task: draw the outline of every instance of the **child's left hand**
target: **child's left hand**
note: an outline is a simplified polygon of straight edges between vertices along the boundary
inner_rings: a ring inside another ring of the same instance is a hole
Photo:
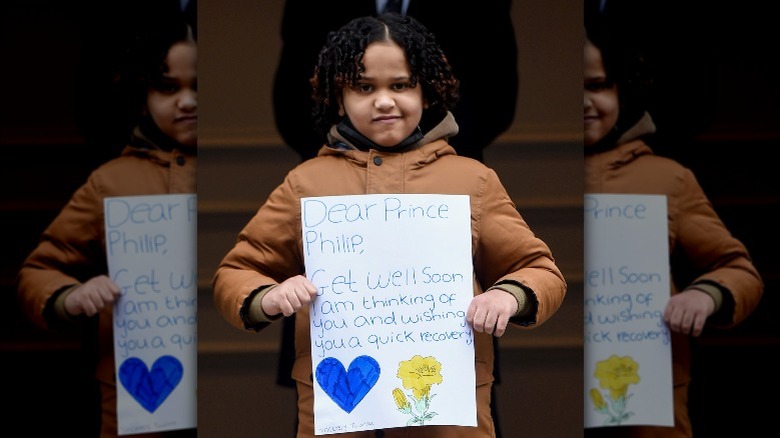
[[[713,313],[715,308],[715,304],[711,296],[705,292],[695,289],[689,289],[682,292],[672,295],[664,311],[664,321],[668,324],[672,331],[691,335],[695,337],[700,335],[703,330],[707,317]]]
[[[503,290],[498,289],[494,289],[485,292],[474,297],[471,302],[467,311],[467,321],[472,326],[475,331],[487,333],[499,337],[504,334],[510,318],[517,313],[517,300],[513,295]]]
[[[274,316],[281,313],[286,317],[290,316],[311,303],[317,294],[317,287],[307,278],[301,275],[297,275],[289,278],[272,289],[262,297],[261,306],[263,312],[269,316]]]

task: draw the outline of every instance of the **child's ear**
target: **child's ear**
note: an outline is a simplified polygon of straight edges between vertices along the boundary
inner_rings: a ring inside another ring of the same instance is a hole
[[[338,112],[339,116],[344,117],[346,114],[343,103],[341,98],[339,96],[338,101],[338,105],[339,107]]]
[[[423,99],[423,109],[427,109],[426,110],[429,108],[429,104],[427,100],[428,99]]]

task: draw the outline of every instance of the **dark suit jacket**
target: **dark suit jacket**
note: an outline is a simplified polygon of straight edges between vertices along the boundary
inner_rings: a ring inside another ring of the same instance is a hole
[[[494,0],[470,3],[445,0],[412,0],[407,13],[417,19],[435,34],[461,84],[461,98],[453,112],[461,132],[450,140],[459,154],[482,160],[482,150],[510,126],[514,118],[518,87],[517,48],[510,13],[511,0]],[[337,29],[354,17],[377,14],[373,0],[286,0],[281,29],[282,48],[274,84],[274,106],[276,126],[284,141],[305,159],[315,156],[318,150],[327,140],[315,130],[311,116],[311,87],[309,83],[319,52],[329,31]]]

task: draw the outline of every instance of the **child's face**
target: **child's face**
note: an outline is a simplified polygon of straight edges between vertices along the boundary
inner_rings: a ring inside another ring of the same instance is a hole
[[[375,42],[367,46],[363,58],[365,70],[355,87],[345,87],[343,91],[340,113],[345,113],[359,132],[378,145],[388,147],[394,146],[408,137],[417,128],[422,116],[424,101],[420,85],[412,87],[410,73],[403,49],[393,42]]]
[[[161,131],[182,145],[193,146],[197,145],[197,87],[196,64],[196,45],[192,42],[178,42],[171,47],[166,58],[166,63],[169,69],[160,83],[150,87],[147,97],[147,108],[153,120]]]
[[[606,136],[613,128],[617,122],[619,111],[618,92],[616,84],[607,78],[600,50],[589,41],[586,41],[584,55],[584,142],[586,147],[594,144]]]

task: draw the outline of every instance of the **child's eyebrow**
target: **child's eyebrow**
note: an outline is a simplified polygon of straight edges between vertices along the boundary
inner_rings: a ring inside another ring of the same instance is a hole
[[[360,81],[364,81],[362,80],[368,81],[375,80],[375,77],[366,75],[361,73],[360,75],[359,73],[357,80]],[[392,80],[397,81],[407,81],[411,80],[411,76],[409,75],[402,75],[394,77],[393,76]]]
[[[166,73],[163,73],[163,74],[159,76],[158,81],[161,82],[172,83],[179,82],[183,79],[177,76],[172,76]]]

